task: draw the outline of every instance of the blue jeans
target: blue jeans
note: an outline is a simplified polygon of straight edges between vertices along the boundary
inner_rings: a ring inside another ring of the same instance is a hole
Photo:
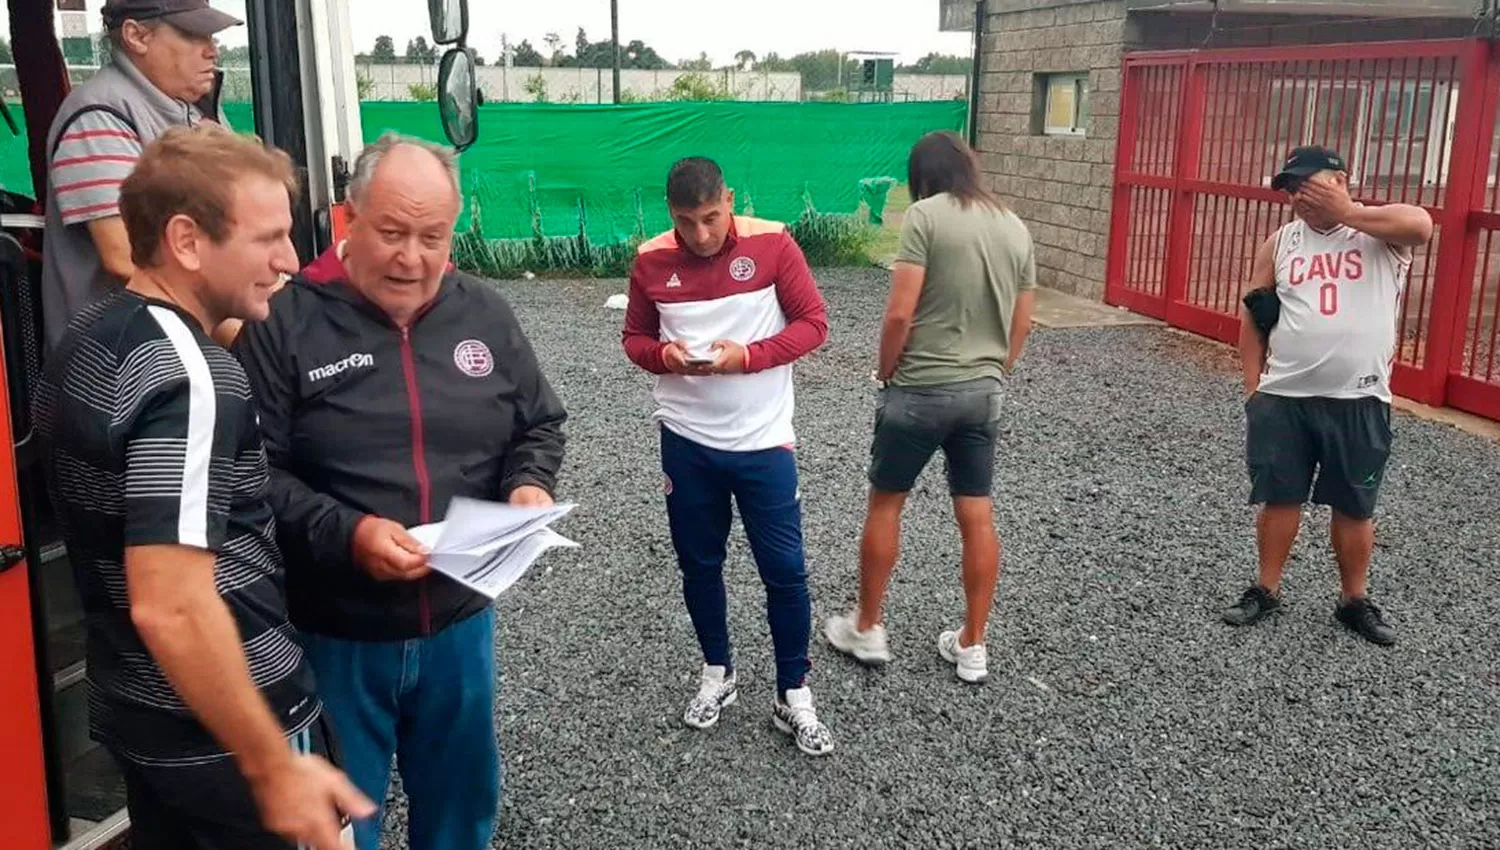
[[[408,829],[410,850],[482,850],[489,847],[496,823],[501,788],[500,757],[493,714],[497,668],[494,647],[495,610],[491,607],[428,638],[386,642],[351,641],[304,633],[303,641],[332,724],[344,766],[352,782],[382,809],[374,817],[354,823],[358,850],[378,850],[392,758],[394,754],[410,804]]]
[[[723,567],[731,521],[731,496],[739,509],[755,560],[767,593],[767,613],[775,652],[778,691],[801,687],[811,666],[808,656],[812,612],[806,578],[795,453],[788,447],[746,452],[730,452],[708,448],[662,428],[661,461],[668,482],[667,507],[672,538],[683,577],[683,593],[706,663],[732,668]]]

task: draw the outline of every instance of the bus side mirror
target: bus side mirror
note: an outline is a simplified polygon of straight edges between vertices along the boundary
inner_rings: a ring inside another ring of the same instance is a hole
[[[466,48],[455,48],[448,51],[441,60],[438,84],[438,98],[441,121],[446,135],[454,147],[460,152],[468,148],[476,141],[478,134],[478,97],[474,59],[472,53]]]
[[[445,45],[460,43],[466,38],[469,28],[467,0],[428,0],[432,34],[436,44]]]

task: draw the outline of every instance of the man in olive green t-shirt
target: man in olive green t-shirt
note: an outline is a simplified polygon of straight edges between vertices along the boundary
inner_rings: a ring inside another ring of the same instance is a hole
[[[904,318],[888,307],[881,349],[882,377],[889,375],[889,384],[900,387],[928,387],[954,384],[986,378],[1001,379],[1009,369],[1018,296],[1035,288],[1035,268],[1032,241],[1024,224],[1011,212],[973,204],[965,210],[956,199],[945,193],[915,204],[906,215],[898,256],[894,297],[906,295],[899,307],[914,307]],[[901,348],[901,328],[910,328]],[[1022,328],[1015,341],[1024,340],[1026,328]]]
[[[907,494],[934,454],[941,448],[963,543],[963,573],[967,613],[964,627],[940,634],[938,650],[964,681],[981,682],[987,675],[985,627],[998,576],[999,541],[993,525],[991,493],[1002,381],[1015,365],[1029,332],[1036,284],[1033,245],[1025,225],[978,185],[977,173],[972,183],[962,180],[915,203],[906,215],[882,332],[877,376],[883,384],[877,410],[869,478],[871,489],[861,552],[860,604],[858,610],[828,619],[823,630],[831,645],[868,664],[890,660],[880,613],[885,591],[898,554],[901,516]]]

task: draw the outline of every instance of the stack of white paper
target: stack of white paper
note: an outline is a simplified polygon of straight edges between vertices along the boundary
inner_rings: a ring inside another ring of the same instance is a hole
[[[409,533],[430,550],[429,566],[492,600],[517,581],[544,551],[557,547],[574,547],[578,544],[553,531],[550,524],[573,510],[573,503],[543,508],[527,508],[467,498],[453,498],[444,521],[408,529]]]

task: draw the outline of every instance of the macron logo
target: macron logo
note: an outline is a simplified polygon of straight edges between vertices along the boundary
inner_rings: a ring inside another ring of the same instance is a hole
[[[665,286],[668,288],[676,288],[681,287],[682,284],[677,274],[675,272],[666,283]]]
[[[307,374],[310,382],[320,381],[337,375],[349,369],[373,367],[374,363],[373,355],[366,353],[355,353],[333,363],[310,370]]]

